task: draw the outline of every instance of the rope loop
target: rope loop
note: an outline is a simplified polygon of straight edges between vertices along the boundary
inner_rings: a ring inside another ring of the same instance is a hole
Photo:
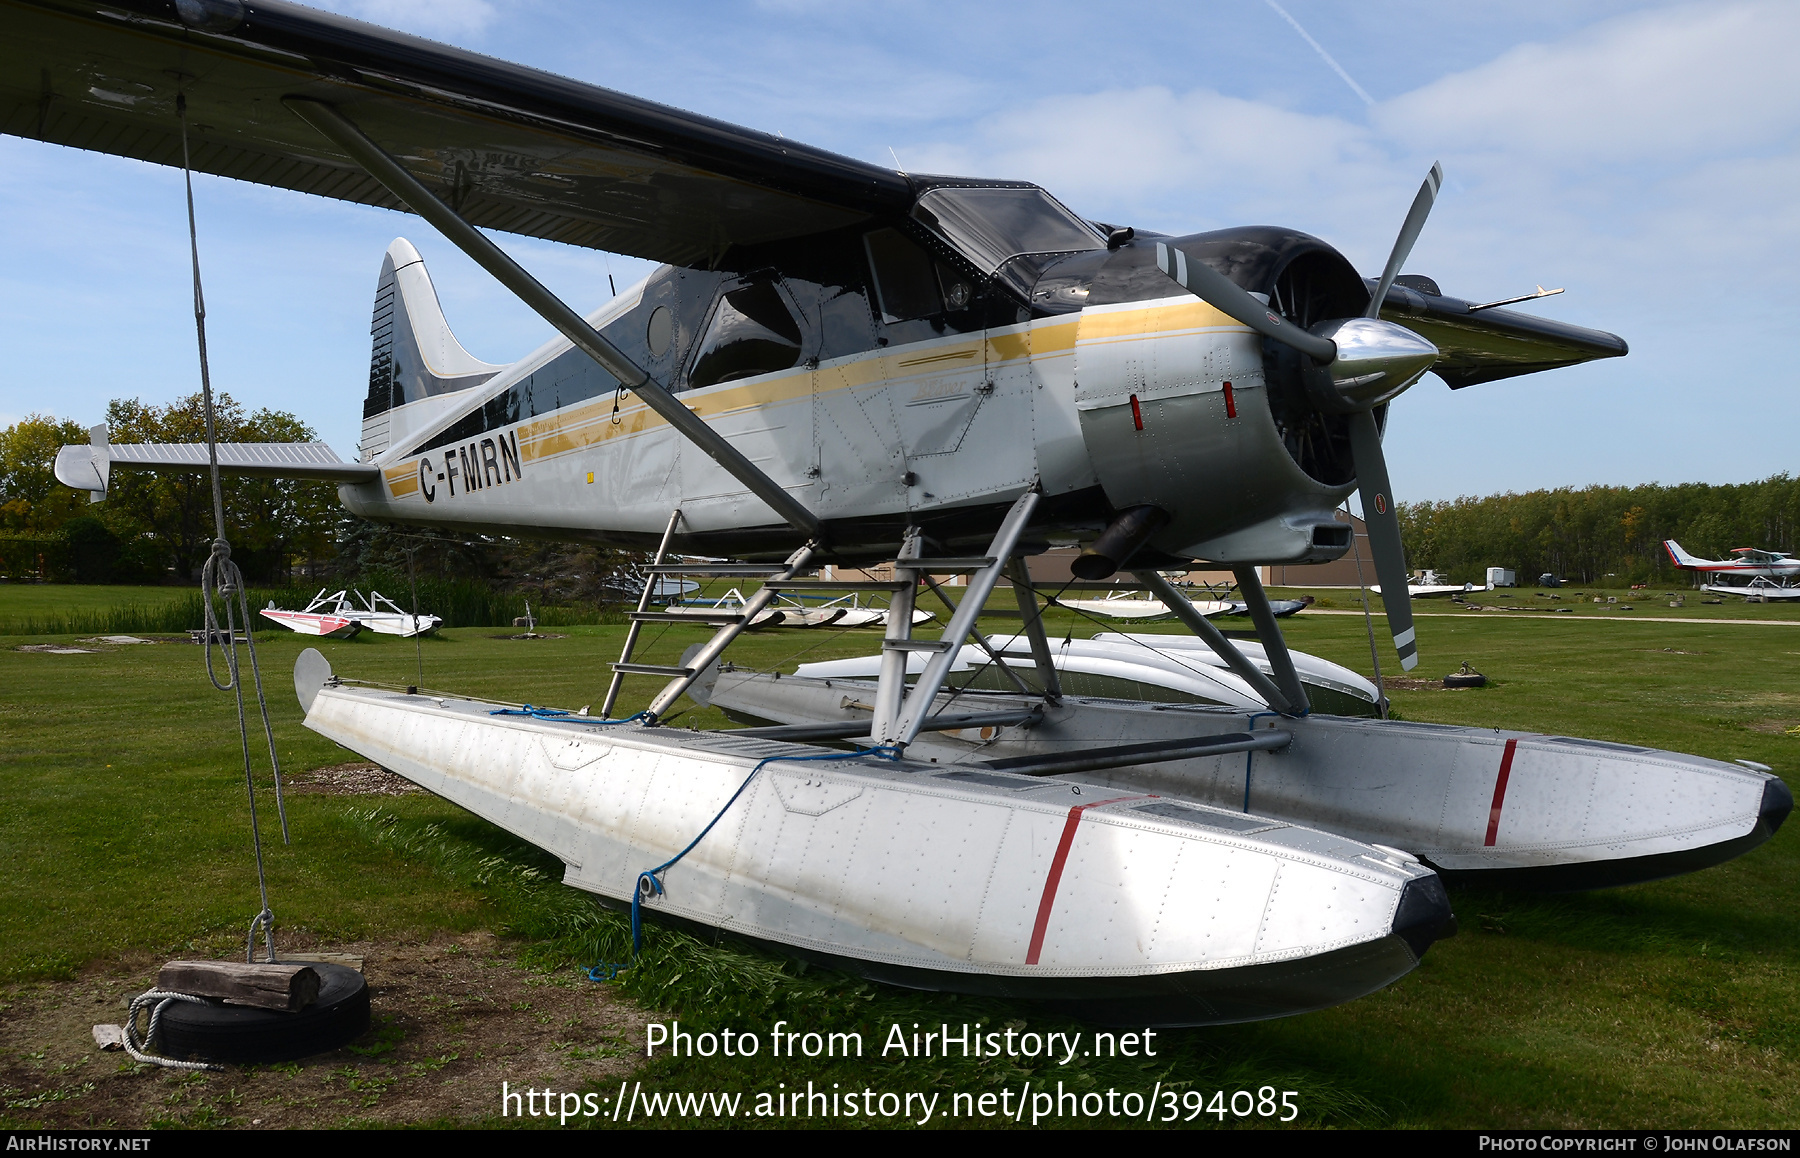
[[[246,946],[246,964],[254,964],[255,943],[258,930],[262,930],[267,963],[274,964],[277,960],[272,940],[275,921],[275,915],[266,905],[252,921],[248,930]]]
[[[188,994],[152,988],[132,1000],[124,1026],[125,1036],[124,1046],[127,1053],[138,1062],[167,1068],[194,1071],[222,1071],[224,1067],[211,1063],[184,1061],[149,1053],[157,1036],[163,1011],[170,1005],[178,1001],[206,1005],[204,999]],[[141,1038],[137,1031],[139,1015],[147,1007],[150,1011],[147,1029]]]

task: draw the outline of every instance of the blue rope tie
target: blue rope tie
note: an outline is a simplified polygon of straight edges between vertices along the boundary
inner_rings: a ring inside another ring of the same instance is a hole
[[[626,963],[601,963],[586,969],[588,979],[598,982],[614,980],[618,974],[635,965],[642,948],[641,904],[647,896],[663,896],[667,892],[660,876],[690,853],[718,823],[764,767],[775,762],[840,761],[868,755],[890,760],[898,760],[902,752],[898,746],[885,745],[858,749],[850,753],[829,752],[806,756],[771,756],[756,764],[737,790],[699,834],[682,850],[665,862],[638,875],[631,906],[632,958]]]
[[[503,715],[524,716],[544,720],[567,719],[571,721],[600,724],[623,724],[650,718],[648,712],[641,712],[629,717],[615,719],[595,718],[557,709],[536,707],[525,703],[520,709],[506,708],[491,710],[489,715]]]

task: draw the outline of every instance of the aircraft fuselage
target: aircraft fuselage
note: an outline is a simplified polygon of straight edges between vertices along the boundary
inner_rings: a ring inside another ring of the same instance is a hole
[[[1036,484],[1046,496],[1033,531],[1043,539],[1092,538],[1119,510],[1148,503],[1175,513],[1150,546],[1161,555],[1228,562],[1333,559],[1349,544],[1331,513],[1355,485],[1326,417],[1312,414],[1281,390],[1279,356],[1257,334],[1159,276],[1145,247],[1048,255],[1014,294],[999,276],[982,289],[892,230],[840,238],[847,251],[833,255],[814,245],[792,274],[765,267],[743,273],[663,267],[588,319],[830,527],[837,554],[889,554],[910,522],[943,544],[984,541],[1014,498]],[[560,338],[473,387],[430,374],[431,344],[399,337],[384,367],[379,346],[364,426],[364,455],[383,469],[379,483],[342,485],[343,504],[358,515],[387,521],[640,544],[656,540],[676,507],[684,514],[681,550],[722,555],[773,555],[791,548],[773,512],[581,351]],[[1317,261],[1322,242],[1269,230],[1259,252],[1294,250]],[[879,263],[897,251],[926,275],[907,288]],[[1266,282],[1282,271],[1275,260],[1263,261]]]

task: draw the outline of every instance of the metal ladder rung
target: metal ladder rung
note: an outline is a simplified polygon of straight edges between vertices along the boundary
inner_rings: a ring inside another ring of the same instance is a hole
[[[739,623],[744,621],[744,615],[727,612],[693,614],[669,612],[646,612],[630,612],[630,620],[640,622],[675,623],[692,623],[698,625]]]
[[[657,564],[646,568],[647,573],[659,575],[686,575],[720,577],[760,577],[780,574],[784,569],[781,565],[761,564]]]
[[[890,564],[896,568],[935,574],[971,573],[991,567],[996,561],[991,557],[943,557],[939,558],[897,559]]]
[[[615,662],[610,665],[613,671],[624,674],[650,675],[671,678],[685,678],[693,674],[693,669],[685,667],[623,662]]]
[[[1127,577],[1120,581],[1075,581],[1059,584],[1049,582],[1035,583],[1032,588],[1037,593],[1054,596],[1062,593],[1093,592],[1148,591],[1149,587],[1133,578]]]
[[[792,579],[767,582],[764,586],[780,591],[793,590],[873,591],[893,591],[910,590],[915,584],[909,581],[845,580]]]
[[[948,650],[948,645],[944,640],[922,639],[888,639],[882,641],[882,648],[887,651],[939,653]]]

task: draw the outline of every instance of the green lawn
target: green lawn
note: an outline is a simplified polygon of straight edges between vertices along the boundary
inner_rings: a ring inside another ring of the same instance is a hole
[[[640,1075],[649,1089],[759,1088],[780,1081],[953,1091],[1059,1079],[1078,1089],[1149,1088],[1156,1080],[1200,1091],[1269,1085],[1299,1090],[1306,1124],[1430,1126],[1793,1126],[1800,1112],[1800,821],[1734,863],[1672,881],[1573,897],[1455,892],[1462,934],[1433,948],[1421,968],[1384,992],[1335,1009],[1282,1021],[1167,1034],[1157,1062],[1002,1063],[989,1060],[772,1063],[721,1058],[650,1062]],[[58,976],[127,950],[226,952],[257,907],[232,701],[206,684],[197,647],[162,643],[81,656],[18,652],[14,638],[0,638],[0,836],[11,870],[0,881],[0,977]],[[1479,692],[1392,691],[1405,718],[1510,727],[1638,743],[1771,765],[1793,784],[1800,765],[1800,630],[1774,625],[1607,623],[1448,612],[1420,617],[1421,675],[1443,675],[1465,658],[1495,682]],[[488,927],[512,935],[523,958],[553,969],[624,953],[622,922],[561,885],[544,855],[437,798],[290,798],[294,845],[279,845],[268,796],[262,795],[273,905],[283,924],[335,938],[399,938],[440,928]],[[1027,1006],[890,990],[653,929],[645,959],[624,977],[629,992],[693,1025],[766,1030],[780,1016],[818,1028],[884,1028],[890,1021],[1065,1024]],[[600,700],[623,628],[575,627],[558,639],[512,641],[499,629],[462,629],[420,644],[427,687],[571,708]],[[289,674],[300,649],[320,645],[340,675],[413,683],[417,660],[413,642],[376,636],[340,643],[267,632],[258,636],[284,762],[301,769],[354,758],[301,726]],[[752,634],[733,654],[740,665],[765,667],[874,651],[876,633],[821,630]],[[1369,648],[1361,617],[1302,614],[1285,622],[1293,645],[1368,672]],[[704,631],[681,626],[657,633],[640,660],[670,662]],[[1057,612],[1050,630],[1090,635],[1096,626]],[[655,681],[629,681],[626,712],[647,700]],[[718,724],[716,713],[693,710],[674,724]],[[389,818],[360,819],[378,805]]]
[[[1470,612],[1445,596],[1413,601],[1416,616],[1491,614],[1490,608],[1502,615],[1555,614],[1581,618],[1667,617],[1685,620],[1748,619],[1759,621],[1783,621],[1800,625],[1800,601],[1751,603],[1739,596],[1719,596],[1681,586],[1638,589],[1565,587],[1561,589],[1522,588],[1493,591],[1478,590],[1465,594],[1464,601],[1482,607],[1482,612]],[[1270,588],[1272,598],[1297,598],[1305,593],[1313,595],[1322,609],[1361,610],[1360,592],[1353,588]],[[1369,594],[1370,611],[1380,614],[1382,605],[1378,594]],[[1674,600],[1681,600],[1681,607],[1668,606]],[[1596,602],[1596,598],[1615,602]]]
[[[158,606],[186,599],[197,588],[186,586],[154,586],[0,583],[0,624],[22,618],[37,618],[103,610],[125,605]]]

